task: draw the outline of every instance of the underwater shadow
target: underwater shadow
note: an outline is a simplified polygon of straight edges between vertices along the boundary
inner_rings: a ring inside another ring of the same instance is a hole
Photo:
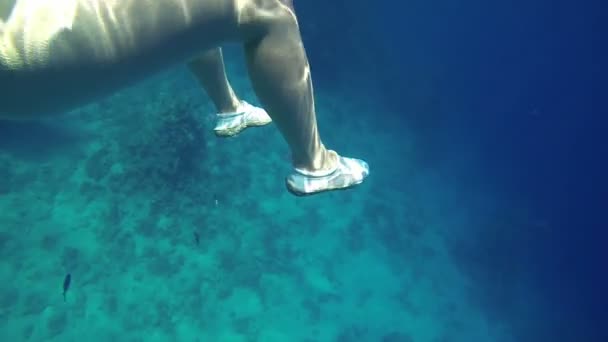
[[[87,137],[86,132],[72,125],[68,125],[41,120],[29,121],[0,121],[0,152],[6,153],[17,159],[37,160],[46,159],[59,153],[72,152],[76,150]]]

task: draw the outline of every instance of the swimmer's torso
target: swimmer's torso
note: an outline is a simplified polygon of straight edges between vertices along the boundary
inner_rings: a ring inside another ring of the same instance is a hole
[[[194,56],[199,52],[220,42],[232,34],[230,25],[234,15],[232,0],[0,0],[0,117],[41,115],[40,111],[57,111],[66,110],[156,71]],[[23,102],[24,98],[29,98],[29,104]]]

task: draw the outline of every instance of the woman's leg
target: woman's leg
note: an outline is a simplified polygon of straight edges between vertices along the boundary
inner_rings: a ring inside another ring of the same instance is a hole
[[[335,167],[336,155],[328,152],[322,143],[318,133],[309,63],[301,39],[296,17],[292,8],[277,0],[268,0],[259,8],[253,8],[243,14],[244,28],[246,36],[245,49],[250,77],[256,93],[278,127],[291,148],[294,167],[311,171],[329,170]],[[256,11],[261,11],[260,17],[256,16]],[[246,17],[247,13],[251,13],[251,18]]]
[[[195,59],[188,63],[189,69],[195,76],[200,84],[204,89],[214,104],[218,113],[232,113],[236,111],[240,103],[240,101],[231,86],[227,78],[221,48],[218,47],[204,52]]]
[[[343,189],[351,187],[362,182],[369,173],[369,166],[363,160],[341,157],[335,152],[326,149],[320,138],[317,126],[312,83],[309,64],[300,34],[297,19],[290,0],[257,0],[255,1],[241,1],[242,7],[238,9],[240,27],[242,31],[250,77],[257,95],[290,146],[295,171],[286,178],[287,188],[296,195],[307,195],[329,190]]]

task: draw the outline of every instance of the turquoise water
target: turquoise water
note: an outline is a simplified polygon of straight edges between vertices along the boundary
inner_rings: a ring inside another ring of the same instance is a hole
[[[352,110],[374,112],[374,101],[342,91],[320,93],[317,100],[323,131],[333,143],[350,152],[356,152],[376,166],[369,181],[353,191],[325,194],[312,198],[296,198],[285,191],[283,178],[289,170],[288,152],[275,126],[250,129],[235,139],[217,139],[212,133],[212,106],[185,69],[177,68],[101,101],[47,122],[5,124],[4,133],[14,132],[11,146],[4,146],[2,155],[3,193],[0,198],[3,260],[2,308],[2,336],[12,341],[70,341],[75,339],[137,341],[325,341],[379,340],[394,341],[510,340],[507,327],[492,321],[478,308],[471,305],[471,280],[458,269],[447,245],[451,235],[445,224],[459,225],[467,216],[445,198],[453,195],[435,171],[421,169],[413,162],[393,156],[409,154],[415,147],[402,136],[379,127],[367,127],[365,139],[355,139],[366,124],[362,118],[353,117],[332,130],[330,122],[348,117]],[[236,54],[235,62],[229,64],[232,83],[243,98],[255,101]],[[72,283],[64,303],[61,286],[65,273],[71,273]]]
[[[550,71],[562,63],[539,64],[557,46],[558,40],[515,41],[525,36],[547,37],[539,27],[560,27],[559,15],[537,22],[540,2],[492,17],[478,15],[493,6],[456,5],[412,3],[408,8],[368,8],[364,2],[351,2],[348,12],[340,1],[320,12],[318,4],[296,4],[311,63],[321,137],[327,146],[345,155],[366,159],[372,168],[370,178],[354,190],[297,198],[285,191],[284,178],[290,170],[289,151],[274,125],[247,129],[236,138],[223,139],[213,136],[214,107],[185,67],[176,67],[106,98],[56,118],[32,122],[0,122],[0,340],[5,341],[340,341],[437,342],[602,341],[601,323],[607,316],[599,309],[602,298],[583,283],[603,268],[590,264],[588,274],[576,258],[602,247],[603,236],[570,233],[576,221],[579,206],[562,200],[580,195],[586,182],[568,188],[559,171],[576,157],[566,131],[587,127],[583,119],[572,120],[570,108],[593,111],[590,92],[567,88],[573,99],[564,97]],[[240,98],[259,105],[248,81],[240,49],[229,45],[224,52],[230,80]],[[528,53],[503,59],[503,54],[522,43]],[[587,70],[563,73],[583,85]],[[61,287],[68,272],[72,280],[64,301]],[[329,27],[338,24],[349,34],[347,39]],[[587,211],[599,204],[589,194]],[[598,307],[592,307],[581,293],[585,291]],[[357,21],[365,15],[374,15],[374,22]],[[494,20],[501,24],[482,32]],[[601,289],[600,279],[588,280]],[[408,20],[395,19],[406,12]],[[448,25],[465,22],[470,26]]]

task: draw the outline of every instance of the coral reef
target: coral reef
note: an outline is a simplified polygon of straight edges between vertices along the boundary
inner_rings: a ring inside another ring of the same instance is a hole
[[[144,188],[155,190],[162,188],[169,188],[175,191],[184,191],[195,182],[199,181],[205,174],[205,167],[206,148],[204,127],[202,121],[197,115],[191,101],[183,100],[172,104],[162,110],[158,115],[155,123],[149,123],[147,134],[139,134],[134,137],[134,141],[125,148],[123,157],[125,172],[119,183],[123,185],[130,182],[139,189]]]

